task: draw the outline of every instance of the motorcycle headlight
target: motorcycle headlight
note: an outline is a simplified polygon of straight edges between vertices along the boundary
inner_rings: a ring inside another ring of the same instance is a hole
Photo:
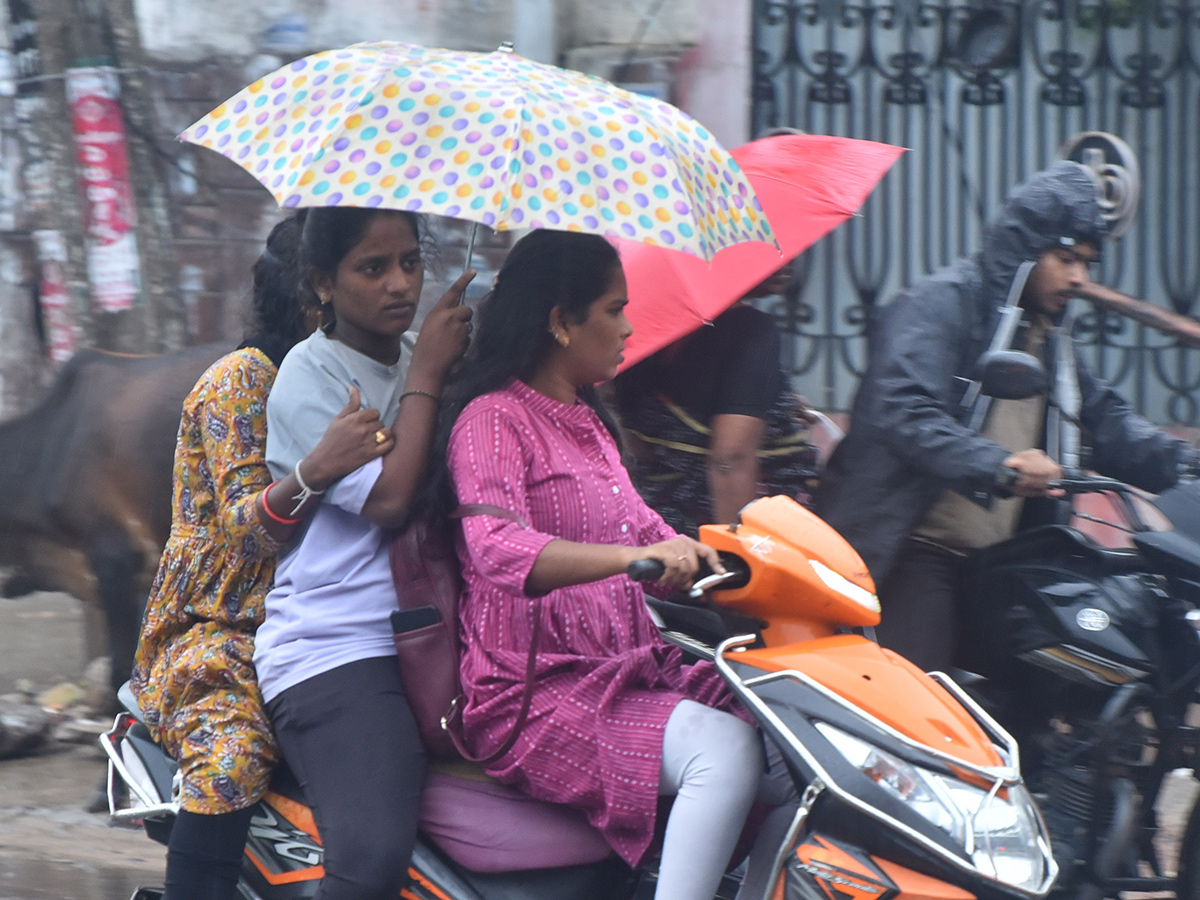
[[[959,843],[982,873],[1005,883],[1032,890],[1041,884],[1046,863],[1039,819],[1027,790],[1022,785],[1009,785],[1001,796],[964,781],[916,766],[874,745],[823,722],[816,722],[816,727],[848,761],[874,782]]]

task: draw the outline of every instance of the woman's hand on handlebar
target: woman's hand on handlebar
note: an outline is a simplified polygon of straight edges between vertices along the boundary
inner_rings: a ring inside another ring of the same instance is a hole
[[[1010,494],[1023,497],[1064,497],[1064,492],[1061,488],[1051,487],[1051,483],[1063,479],[1063,469],[1040,449],[1027,449],[1011,455],[1003,461],[1003,467],[1017,473],[1015,479],[1004,486]]]
[[[700,569],[701,559],[716,573],[723,573],[725,570],[715,549],[688,537],[680,536],[645,547],[636,549],[633,559],[651,559],[659,561],[664,567],[664,573],[658,580],[658,584],[671,589],[683,589],[691,585]]]

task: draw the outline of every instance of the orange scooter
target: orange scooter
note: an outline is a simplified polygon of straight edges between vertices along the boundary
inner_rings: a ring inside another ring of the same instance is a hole
[[[860,557],[832,528],[787,497],[756,500],[730,526],[703,526],[701,540],[719,550],[728,572],[700,579],[684,603],[653,601],[665,638],[699,657],[711,659],[770,740],[778,746],[796,782],[800,804],[774,859],[774,871],[761,900],[1029,900],[1047,895],[1057,874],[1044,824],[1021,779],[1016,742],[944,674],[927,674],[857,631],[877,625],[881,614],[872,582]],[[413,884],[401,896],[415,900],[651,900],[655,881],[653,866],[633,871],[614,858],[575,811],[535,802],[502,785],[482,783],[469,773],[441,771],[432,775],[425,794],[441,793],[443,814],[488,803],[461,825],[483,829],[478,836],[448,829],[438,816],[426,816],[411,865]],[[311,896],[322,873],[320,841],[295,785],[267,794],[253,820],[241,890],[251,900]],[[170,761],[126,714],[101,741],[110,758],[110,785],[127,784],[131,801],[109,792],[115,822],[142,821],[162,841],[172,813]],[[631,566],[630,577],[647,580],[662,574],[658,562],[642,560]],[[717,897],[732,898],[739,881],[731,875]],[[146,888],[137,896],[151,900],[158,892]],[[498,848],[507,862],[496,865]]]
[[[751,502],[732,526],[703,525],[699,538],[719,551],[728,573],[701,579],[690,593],[729,626],[758,621],[757,633],[726,637],[718,643],[712,657],[727,683],[783,753],[803,800],[778,855],[769,900],[915,900],[1045,896],[1058,874],[1042,819],[1020,777],[1017,743],[944,673],[926,673],[859,632],[881,621],[873,582],[861,558],[830,526],[787,497],[772,497]],[[672,633],[671,621],[690,612],[655,604],[668,627],[664,635],[686,647],[691,638]]]

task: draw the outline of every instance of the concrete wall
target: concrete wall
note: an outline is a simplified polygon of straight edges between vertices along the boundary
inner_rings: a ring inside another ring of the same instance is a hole
[[[21,411],[39,394],[49,369],[41,342],[38,337],[34,291],[33,249],[23,209],[27,200],[23,187],[22,169],[23,155],[18,136],[18,125],[13,94],[15,90],[7,32],[7,9],[0,3],[0,419]]]

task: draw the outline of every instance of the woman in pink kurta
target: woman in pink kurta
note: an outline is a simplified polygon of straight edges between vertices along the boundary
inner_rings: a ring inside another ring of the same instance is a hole
[[[446,461],[455,503],[493,505],[516,513],[523,521],[476,514],[463,520],[459,552],[466,583],[462,601],[464,736],[474,754],[487,757],[505,745],[521,707],[534,616],[541,620],[530,711],[512,748],[487,768],[490,774],[540,799],[580,806],[623,859],[636,866],[653,840],[658,796],[677,796],[666,828],[657,898],[711,900],[756,791],[764,762],[755,730],[727,711],[733,700],[711,664],[684,665],[679,651],[662,641],[647,611],[641,586],[623,573],[633,559],[654,558],[665,565],[664,590],[690,584],[702,559],[719,568],[715,551],[671,530],[638,496],[623,465],[611,426],[590,385],[613,376],[630,330],[624,311],[626,286],[616,253],[603,238],[538,230],[517,243],[501,271],[492,297],[480,308],[478,337],[461,376],[448,393],[448,414],[459,412],[446,442]]]

